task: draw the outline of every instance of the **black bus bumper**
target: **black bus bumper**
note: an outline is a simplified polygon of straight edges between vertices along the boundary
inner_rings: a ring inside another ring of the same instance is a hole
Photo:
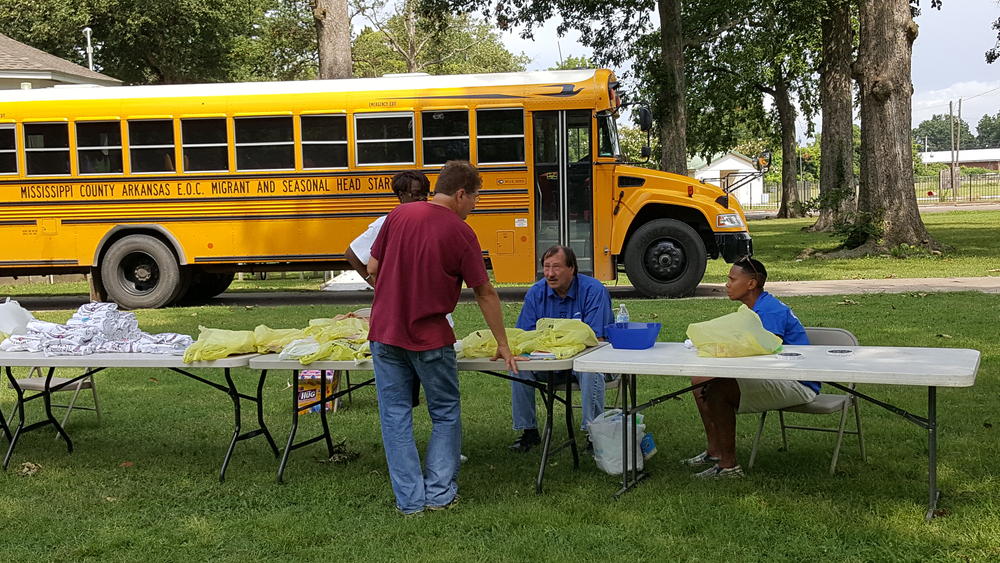
[[[732,263],[746,256],[751,256],[753,252],[752,246],[752,240],[750,234],[746,232],[735,232],[733,233],[715,233],[715,240],[719,255],[728,263]]]

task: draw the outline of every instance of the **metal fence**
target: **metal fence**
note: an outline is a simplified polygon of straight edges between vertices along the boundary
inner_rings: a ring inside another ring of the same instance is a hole
[[[960,175],[956,189],[942,188],[939,176],[918,176],[914,178],[914,187],[918,205],[928,205],[942,203],[1000,202],[1000,173],[969,175]],[[769,196],[765,204],[744,205],[745,210],[776,210],[781,204],[781,187],[779,183],[764,183],[764,193]],[[808,201],[819,196],[819,183],[812,181],[803,181],[796,184],[800,202]]]

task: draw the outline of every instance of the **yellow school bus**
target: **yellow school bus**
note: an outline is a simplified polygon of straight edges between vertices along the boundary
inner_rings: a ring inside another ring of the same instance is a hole
[[[538,256],[551,244],[567,244],[576,250],[581,271],[609,281],[623,268],[636,288],[650,296],[689,296],[703,276],[707,259],[721,257],[730,262],[752,251],[741,206],[720,188],[690,178],[627,165],[620,155],[615,119],[620,106],[619,83],[611,71],[604,69],[448,76],[411,75],[324,81],[41,89],[0,93],[0,276],[89,272],[95,292],[128,308],[156,307],[213,296],[226,290],[235,272],[347,268],[343,252],[353,238],[397,204],[390,187],[391,176],[400,170],[421,169],[433,182],[440,167],[450,159],[470,160],[483,176],[482,197],[469,220],[481,242],[484,257],[499,282],[531,282],[539,276]]]

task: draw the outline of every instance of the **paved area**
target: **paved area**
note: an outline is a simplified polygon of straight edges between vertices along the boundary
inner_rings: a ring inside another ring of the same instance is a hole
[[[814,295],[842,295],[872,293],[890,293],[975,291],[1000,295],[1000,276],[972,278],[939,278],[809,281],[785,282],[768,282],[767,290],[778,297]],[[296,305],[365,304],[371,303],[372,291],[302,291],[298,292],[228,292],[210,301],[209,305],[230,306],[273,306]],[[89,301],[85,295],[18,297],[20,304],[30,310],[53,310],[74,309]],[[697,290],[694,298],[726,298],[724,284],[701,284]],[[499,287],[498,292],[504,302],[522,302],[527,287]],[[612,299],[644,298],[633,287],[624,285],[609,287]],[[474,302],[474,296],[471,290],[463,290],[462,302]]]

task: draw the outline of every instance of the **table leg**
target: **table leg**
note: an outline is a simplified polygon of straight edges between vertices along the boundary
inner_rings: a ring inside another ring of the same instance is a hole
[[[51,381],[55,371],[55,367],[50,367],[47,374],[42,397],[47,420],[47,422],[55,426],[57,433],[66,441],[68,453],[72,453],[73,449],[72,441],[52,412],[51,395]]]
[[[298,398],[299,388],[298,384],[299,378],[299,370],[293,370],[292,401],[291,415],[292,415],[291,427],[285,448],[282,453],[277,475],[277,480],[279,483],[283,482],[283,475],[289,455],[293,448],[294,441],[298,425]]]
[[[571,394],[572,382],[572,371],[569,379],[567,379],[566,386],[566,395],[565,414],[567,429],[567,433],[570,447],[573,459],[574,469],[579,469],[579,455],[577,443],[575,437],[575,426],[573,418],[573,411]]]
[[[7,422],[3,414],[2,410],[0,410],[0,427],[9,443],[11,439],[11,433],[7,424]]]
[[[635,486],[649,475],[645,471],[638,470],[637,425],[637,412],[638,414],[636,380],[633,374],[622,374],[621,379],[622,403],[622,414],[624,418],[622,425],[622,488],[612,495],[616,498]],[[648,406],[665,399],[667,396],[652,400],[643,407]],[[631,469],[629,465],[629,453],[631,458]],[[673,396],[677,394],[669,394]]]
[[[928,475],[929,492],[928,509],[924,519],[928,521],[935,517],[940,496],[940,492],[937,486],[937,469],[936,464],[937,460],[936,413],[936,387],[930,386],[928,389],[928,416],[927,423],[929,456]]]
[[[14,377],[9,366],[4,368],[8,379],[17,396],[16,406],[15,406],[18,416],[18,424],[9,440],[9,445],[3,461],[3,469],[6,470],[8,466],[21,432],[25,425],[24,404],[24,393]]]
[[[275,457],[279,457],[279,451],[274,440],[269,431],[264,420],[263,411],[263,389],[265,382],[267,370],[261,370],[257,387],[256,400],[256,407],[258,424],[268,443]]]
[[[551,384],[547,384],[542,390],[543,394],[543,402],[546,409],[546,420],[542,435],[542,451],[535,491],[537,495],[542,493],[542,483],[549,456],[553,427],[553,423],[555,392]]]
[[[333,457],[334,453],[334,449],[332,439],[330,432],[326,406],[327,404],[327,378],[324,370],[320,370],[320,396],[319,413],[323,430],[323,434],[328,450],[328,459]]]

